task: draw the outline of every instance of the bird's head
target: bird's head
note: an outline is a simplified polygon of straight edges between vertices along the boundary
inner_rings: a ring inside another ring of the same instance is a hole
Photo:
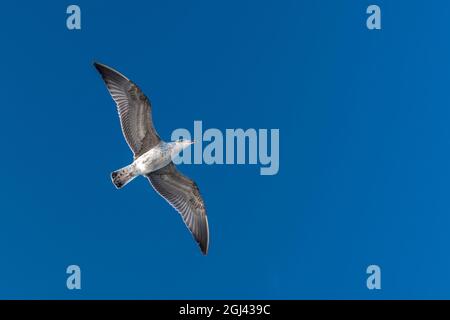
[[[195,143],[195,140],[193,140],[179,139],[175,141],[175,144],[183,149],[189,147],[190,145]]]
[[[172,158],[176,157],[182,150],[188,147],[194,143],[195,143],[195,140],[177,139],[179,140],[174,141],[173,144],[172,154]]]

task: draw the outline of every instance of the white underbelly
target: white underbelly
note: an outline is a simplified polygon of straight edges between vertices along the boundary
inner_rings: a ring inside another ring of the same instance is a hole
[[[171,162],[171,158],[170,153],[164,153],[159,149],[155,148],[150,150],[135,160],[134,162],[137,173],[141,175],[144,175],[157,170],[167,165]]]

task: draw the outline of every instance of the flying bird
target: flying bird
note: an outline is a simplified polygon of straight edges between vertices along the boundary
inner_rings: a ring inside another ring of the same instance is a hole
[[[102,76],[108,90],[116,104],[123,134],[134,156],[132,164],[111,173],[112,182],[119,189],[123,187],[137,176],[141,175],[147,178],[154,189],[158,193],[173,207],[178,211],[198,244],[203,254],[207,254],[209,243],[209,229],[205,206],[197,184],[192,180],[180,173],[177,169],[172,160],[181,150],[190,146],[195,141],[185,140],[179,140],[171,142],[164,142],[157,133],[153,125],[152,116],[152,107],[150,101],[137,85],[122,74],[110,67],[95,62],[94,66]]]

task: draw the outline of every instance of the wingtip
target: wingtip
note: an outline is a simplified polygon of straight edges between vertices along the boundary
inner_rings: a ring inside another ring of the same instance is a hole
[[[200,241],[199,244],[202,253],[205,257],[208,253],[209,245],[209,225],[207,216],[205,215],[205,219],[206,235],[206,239],[205,237],[204,241]]]
[[[203,245],[200,244],[200,248],[203,255],[206,256],[208,253],[208,244],[205,245],[207,246]]]
[[[97,70],[104,78],[107,77],[120,77],[127,81],[131,81],[128,78],[118,71],[111,67],[96,61],[95,62],[94,60],[93,65]]]
[[[103,74],[103,72],[105,68],[104,67],[102,64],[95,61],[93,63],[94,68],[98,71],[96,72],[99,72],[102,76]]]
[[[102,69],[106,69],[106,66],[103,64],[96,61],[94,61],[93,64],[94,68],[95,67],[100,73]]]

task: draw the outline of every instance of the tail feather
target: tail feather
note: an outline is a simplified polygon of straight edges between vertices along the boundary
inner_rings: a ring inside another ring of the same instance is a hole
[[[116,187],[117,188],[119,189],[123,187],[137,176],[135,173],[134,166],[130,165],[125,167],[111,173],[111,177],[112,181]]]

